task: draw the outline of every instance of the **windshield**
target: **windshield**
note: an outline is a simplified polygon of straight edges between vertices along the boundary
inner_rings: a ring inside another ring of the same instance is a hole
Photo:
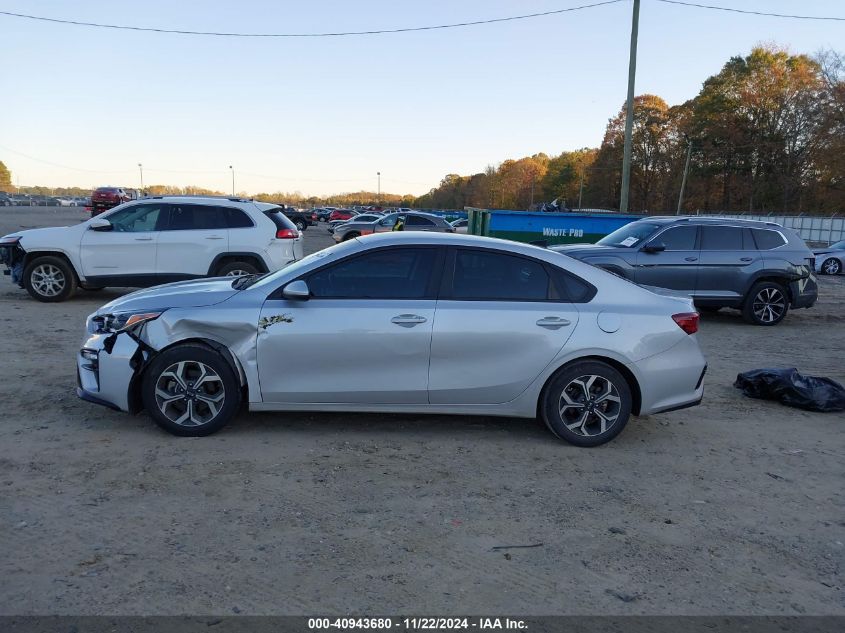
[[[631,248],[641,243],[658,229],[660,224],[648,222],[636,221],[622,227],[611,233],[597,242],[600,245]]]
[[[845,240],[831,244],[828,248],[829,248],[833,250],[845,250]]]

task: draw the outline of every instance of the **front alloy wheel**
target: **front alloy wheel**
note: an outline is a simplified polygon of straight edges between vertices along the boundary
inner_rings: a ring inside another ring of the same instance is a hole
[[[540,409],[541,415],[547,426],[556,436],[573,444],[586,447],[600,445],[612,439],[622,431],[629,419],[632,407],[631,391],[627,381],[617,369],[601,361],[579,361],[561,369],[552,379],[544,390]]]
[[[193,361],[181,361],[170,366],[159,376],[155,390],[156,403],[161,414],[174,423],[183,426],[200,426],[211,422],[220,412],[225,402],[226,394],[222,379],[214,370],[201,362]]]
[[[173,434],[183,436],[204,436],[215,432],[227,424],[237,413],[241,400],[241,387],[233,368],[223,355],[211,348],[199,343],[185,343],[168,349],[154,357],[144,374],[141,390],[144,406],[158,425]]]
[[[43,256],[35,259],[26,266],[23,277],[24,285],[31,297],[42,302],[59,302],[68,299],[74,292],[77,286],[77,281],[74,271],[63,258],[52,256]]]
[[[838,275],[842,269],[842,265],[838,259],[832,258],[827,258],[822,264],[821,268],[824,273],[830,275]]]

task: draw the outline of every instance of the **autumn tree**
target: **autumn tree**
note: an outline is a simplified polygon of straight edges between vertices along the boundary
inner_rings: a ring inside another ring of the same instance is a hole
[[[0,160],[0,190],[8,192],[12,190],[12,184],[11,173],[4,163]]]

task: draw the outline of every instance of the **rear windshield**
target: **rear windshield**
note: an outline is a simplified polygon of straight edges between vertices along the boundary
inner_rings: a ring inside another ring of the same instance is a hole
[[[264,211],[264,214],[272,220],[278,229],[291,229],[296,230],[296,226],[290,219],[285,216],[281,207],[273,207]]]
[[[99,188],[95,191],[98,193],[116,193],[118,189],[114,188],[104,187],[103,188]]]
[[[636,221],[622,227],[611,233],[597,242],[597,244],[618,247],[627,247],[631,248],[640,244],[658,229],[661,225],[656,223]]]

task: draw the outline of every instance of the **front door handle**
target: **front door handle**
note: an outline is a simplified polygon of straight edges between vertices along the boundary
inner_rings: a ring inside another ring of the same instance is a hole
[[[151,237],[137,237],[136,236],[135,241],[151,241],[154,239]]]
[[[544,327],[550,329],[557,329],[564,326],[570,325],[571,322],[568,320],[563,318],[552,316],[548,316],[538,320],[536,323],[539,326]]]
[[[749,262],[753,261],[753,258],[751,257],[744,257],[739,259],[741,260],[739,261],[745,262]]]
[[[396,316],[391,319],[391,322],[402,327],[409,328],[427,321],[426,317],[412,314],[402,314]]]
[[[687,257],[686,256],[685,261],[689,262],[693,262],[698,260],[698,258],[696,257]]]
[[[224,239],[224,237],[220,236],[208,236],[204,239],[213,240],[217,240]]]

